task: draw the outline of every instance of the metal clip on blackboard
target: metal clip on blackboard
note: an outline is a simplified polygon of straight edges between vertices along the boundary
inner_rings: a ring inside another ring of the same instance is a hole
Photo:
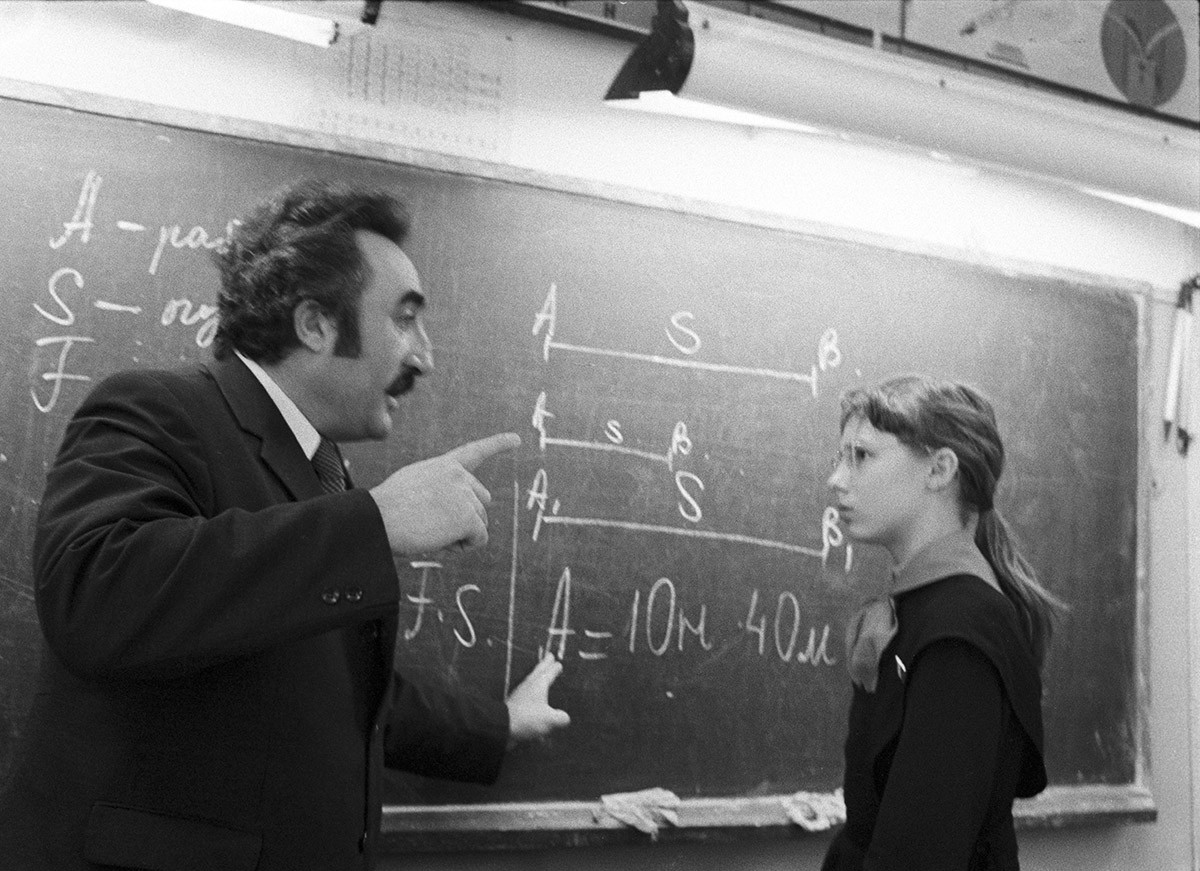
[[[1200,287],[1200,273],[1183,282],[1177,295],[1175,317],[1163,411],[1164,437],[1169,439],[1172,429],[1176,431],[1180,453],[1186,454],[1191,440],[1200,430],[1200,379],[1195,371],[1200,365],[1200,338],[1192,305],[1193,292]]]

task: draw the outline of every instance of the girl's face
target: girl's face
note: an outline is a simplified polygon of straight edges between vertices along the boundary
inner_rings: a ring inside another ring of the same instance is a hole
[[[932,464],[932,458],[923,452],[916,452],[900,442],[894,435],[877,430],[865,418],[851,417],[841,433],[840,447],[833,471],[828,480],[840,518],[847,533],[854,541],[885,546],[897,560],[908,551],[929,497],[928,483]]]

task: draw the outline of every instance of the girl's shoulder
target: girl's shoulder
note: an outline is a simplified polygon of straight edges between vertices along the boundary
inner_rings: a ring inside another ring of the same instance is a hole
[[[923,633],[959,632],[980,633],[986,637],[994,637],[997,642],[1011,641],[1024,646],[1017,610],[1004,594],[981,578],[966,573],[946,577],[900,595],[897,599],[897,609],[902,623]]]
[[[1011,695],[1016,691],[1035,692],[1039,703],[1041,690],[1039,669],[1020,623],[1017,611],[1005,595],[980,578],[969,575],[954,575],[901,595],[897,603],[899,627],[894,653],[907,663],[915,662],[922,650],[940,640],[959,640],[977,649],[997,668]]]
[[[949,640],[964,642],[982,654],[993,666],[1018,719],[1041,759],[1043,732],[1041,711],[1042,689],[1040,671],[1020,624],[1016,609],[1002,593],[983,580],[970,575],[954,575],[902,595],[897,603],[899,628],[891,653],[910,670],[919,666],[921,652],[938,641]]]

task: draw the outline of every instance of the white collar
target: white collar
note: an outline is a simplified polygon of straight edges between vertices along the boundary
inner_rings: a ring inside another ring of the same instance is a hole
[[[245,356],[235,349],[235,353],[262,385],[275,404],[299,443],[307,458],[312,459],[321,441],[321,435],[291,399],[261,365]]]

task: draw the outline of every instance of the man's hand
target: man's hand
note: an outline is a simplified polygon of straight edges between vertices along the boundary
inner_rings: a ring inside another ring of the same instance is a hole
[[[520,446],[520,437],[515,433],[502,433],[462,445],[442,455],[402,467],[370,491],[380,510],[391,549],[395,555],[409,555],[435,551],[451,546],[467,547],[486,544],[488,540],[486,506],[492,501],[489,492],[472,474],[482,462],[500,452]]]
[[[550,707],[548,700],[548,689],[562,671],[564,665],[548,652],[524,680],[511,692],[506,701],[510,718],[509,741],[510,750],[518,742],[543,738],[555,730],[570,725],[570,718],[566,711]]]

